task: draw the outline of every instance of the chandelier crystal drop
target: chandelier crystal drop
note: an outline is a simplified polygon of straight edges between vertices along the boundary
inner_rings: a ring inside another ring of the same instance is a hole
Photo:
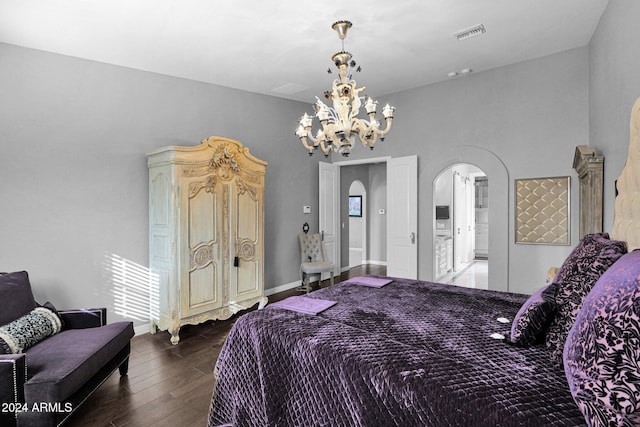
[[[349,52],[344,51],[344,40],[352,23],[348,21],[339,21],[334,23],[332,27],[343,42],[343,50],[334,54],[331,59],[338,70],[339,78],[333,81],[332,90],[325,92],[324,97],[328,100],[332,101],[333,107],[329,107],[317,97],[314,105],[315,115],[319,120],[321,127],[314,136],[312,132],[312,117],[305,113],[300,119],[296,134],[311,157],[315,149],[319,148],[327,158],[332,149],[346,157],[350,153],[357,135],[364,146],[373,150],[375,142],[379,139],[384,140],[384,136],[391,128],[395,109],[387,104],[382,111],[385,123],[384,129],[380,129],[380,123],[376,118],[377,101],[359,94],[366,88],[358,88],[348,72],[349,68],[355,68],[356,71],[360,71]],[[363,101],[368,120],[357,117]]]

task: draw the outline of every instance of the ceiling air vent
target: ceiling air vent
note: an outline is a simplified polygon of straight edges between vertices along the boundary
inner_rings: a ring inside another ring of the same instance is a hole
[[[479,24],[472,27],[454,33],[454,36],[460,41],[476,36],[486,33],[486,30],[483,24]]]
[[[273,92],[278,93],[286,95],[292,95],[306,91],[308,87],[295,83],[288,83],[286,84],[270,90]]]

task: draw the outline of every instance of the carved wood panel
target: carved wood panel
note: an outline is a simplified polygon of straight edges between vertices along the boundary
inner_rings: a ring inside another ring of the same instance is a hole
[[[573,167],[578,174],[579,180],[579,235],[580,239],[587,234],[602,232],[603,228],[603,171],[604,157],[596,155],[595,150],[587,146],[577,146],[574,155]]]
[[[192,147],[166,147],[148,154],[150,177],[150,265],[152,272],[161,274],[157,288],[158,297],[152,304],[151,330],[168,329],[172,336],[171,342],[177,344],[181,325],[198,323],[211,319],[224,319],[257,303],[262,307],[268,301],[264,295],[264,200],[264,179],[267,163],[254,157],[240,142],[224,137],[211,137]],[[152,180],[158,173],[167,178],[154,184]],[[152,254],[162,255],[165,259],[164,266]]]

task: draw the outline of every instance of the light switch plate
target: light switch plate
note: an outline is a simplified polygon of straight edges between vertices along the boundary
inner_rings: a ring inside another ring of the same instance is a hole
[[[311,206],[303,206],[303,213],[306,214],[310,214],[311,212]]]

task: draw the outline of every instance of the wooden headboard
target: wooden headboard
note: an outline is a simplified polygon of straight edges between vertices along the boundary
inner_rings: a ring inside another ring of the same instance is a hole
[[[630,123],[630,140],[627,160],[623,169],[617,181],[617,188],[618,194],[615,201],[614,221],[611,238],[626,241],[628,246],[629,252],[640,247],[640,97],[635,102],[632,109]]]

